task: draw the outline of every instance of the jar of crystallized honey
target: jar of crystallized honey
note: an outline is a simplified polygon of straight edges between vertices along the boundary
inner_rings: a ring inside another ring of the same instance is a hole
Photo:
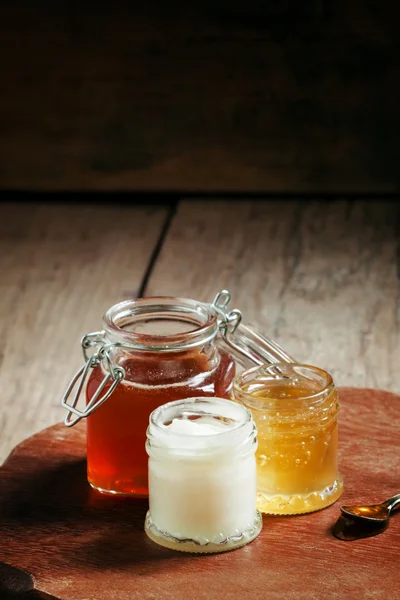
[[[281,363],[252,368],[241,373],[234,380],[232,398],[242,403],[251,410],[258,432],[257,469],[257,507],[261,512],[275,514],[301,514],[324,508],[337,500],[342,492],[343,482],[338,470],[337,456],[338,442],[338,394],[331,376],[326,371],[309,365]]]
[[[241,313],[237,310],[228,311],[229,291],[218,293],[212,304],[189,299],[161,297],[148,298],[123,302],[112,307],[104,314],[102,331],[87,334],[82,341],[85,363],[72,380],[61,402],[68,412],[65,422],[70,427],[83,418],[87,418],[87,474],[90,485],[101,492],[117,494],[144,496],[148,494],[148,462],[145,448],[146,432],[150,414],[159,406],[171,401],[190,397],[213,396],[229,399],[236,367],[292,360],[279,346],[241,323]],[[78,409],[78,401],[86,386],[86,406]]]

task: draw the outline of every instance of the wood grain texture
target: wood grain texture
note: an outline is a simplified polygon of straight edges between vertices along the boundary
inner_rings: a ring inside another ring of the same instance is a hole
[[[59,206],[28,204],[2,204],[0,208],[0,270],[1,274],[0,317],[1,354],[0,363],[0,464],[10,451],[21,440],[44,427],[62,419],[64,415],[60,405],[61,398],[70,379],[82,362],[80,340],[85,333],[101,329],[103,312],[115,302],[136,296],[144,273],[166,216],[166,208],[158,207]]]
[[[181,204],[149,283],[146,295],[177,295],[211,301],[218,290],[226,288],[233,294],[232,306],[242,309],[245,323],[254,322],[268,336],[274,339],[299,361],[317,365],[330,371],[339,385],[372,387],[400,392],[400,375],[397,358],[400,354],[399,208],[396,203],[374,202],[225,202],[190,202]]]
[[[89,487],[85,479],[85,435],[83,423],[70,431],[60,424],[22,443],[0,470],[0,560],[5,563],[0,571],[0,589],[13,591],[18,585],[27,591],[33,587],[32,578],[38,591],[63,600],[211,600],[223,597],[230,600],[242,598],[280,600],[335,600],[360,599],[397,600],[400,596],[400,580],[398,576],[400,545],[400,515],[394,515],[388,530],[382,535],[353,542],[337,541],[329,531],[339,515],[338,503],[317,513],[294,517],[264,517],[264,530],[255,541],[243,549],[224,554],[205,556],[186,555],[161,548],[148,540],[143,530],[147,501],[101,496]],[[400,397],[389,393],[370,390],[342,389],[340,393],[342,408],[340,416],[340,467],[346,487],[339,503],[366,503],[380,501],[399,491],[400,466],[398,453],[399,405]]]
[[[193,2],[139,2],[73,1],[65,2],[17,0],[0,5],[0,187],[18,189],[116,189],[228,191],[395,191],[399,189],[397,150],[400,131],[399,55],[396,49],[399,6],[385,9],[383,3],[339,0],[335,2],[285,0],[278,3],[252,0],[237,6],[229,0]]]

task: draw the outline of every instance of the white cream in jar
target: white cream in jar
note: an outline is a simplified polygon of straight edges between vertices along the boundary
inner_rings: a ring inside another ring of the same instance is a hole
[[[178,550],[192,552],[219,552],[229,550],[245,545],[257,536],[262,526],[262,520],[256,509],[256,472],[255,451],[257,446],[256,429],[250,411],[243,406],[228,400],[216,398],[192,398],[169,403],[159,407],[151,414],[146,446],[149,457],[149,507],[145,527],[147,535],[154,541],[164,546]]]

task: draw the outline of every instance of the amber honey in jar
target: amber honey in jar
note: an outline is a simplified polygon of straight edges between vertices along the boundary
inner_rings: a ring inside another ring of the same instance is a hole
[[[331,377],[326,371],[313,366],[291,363],[280,363],[252,368],[244,371],[235,378],[233,386],[233,399],[242,403],[251,410],[258,431],[257,470],[257,508],[264,513],[277,514],[301,514],[324,508],[337,500],[342,492],[343,482],[338,470],[337,454],[338,448],[338,394]]]
[[[218,326],[216,316],[201,304],[188,300],[175,301],[162,298],[121,303],[111,308],[106,314],[104,320],[104,337],[112,346],[109,360],[124,371],[124,377],[108,399],[87,417],[87,470],[89,483],[95,488],[103,492],[138,495],[148,495],[148,457],[145,449],[146,433],[150,413],[157,407],[170,401],[193,396],[228,396],[234,374],[234,361],[227,351],[219,348],[215,342]],[[89,403],[107,375],[102,362],[93,368],[87,383],[87,402]],[[110,381],[104,389],[110,386]]]

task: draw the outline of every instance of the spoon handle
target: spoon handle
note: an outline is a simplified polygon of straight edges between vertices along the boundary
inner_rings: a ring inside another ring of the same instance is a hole
[[[396,510],[400,508],[400,494],[397,494],[383,503],[389,510],[390,511]]]

